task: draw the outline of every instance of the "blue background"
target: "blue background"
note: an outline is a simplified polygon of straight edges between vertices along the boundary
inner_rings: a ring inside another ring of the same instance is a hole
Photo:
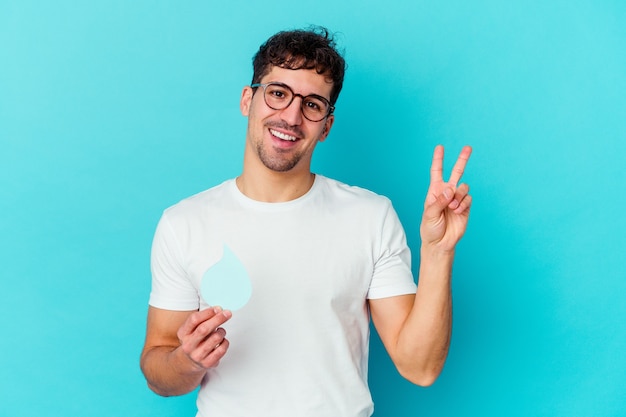
[[[373,2],[321,0],[317,2],[101,1],[0,1],[0,344],[0,416],[193,416],[195,408],[193,395],[164,399],[148,391],[138,366],[150,286],[149,250],[156,223],[164,207],[240,173],[246,121],[237,109],[241,90],[251,77],[251,57],[263,40],[278,30],[321,24],[339,33],[349,66],[331,137],[317,148],[314,171],[390,196],[404,224],[417,262],[418,230],[432,149],[440,142],[448,149],[447,170],[464,144],[475,147],[466,175],[475,200],[469,230],[459,247],[454,276],[455,317],[453,341],[446,368],[434,386],[424,389],[401,380],[373,335],[370,376],[377,416],[626,416],[626,273],[622,262],[626,239],[626,198],[623,190],[626,143],[626,1],[395,1]]]

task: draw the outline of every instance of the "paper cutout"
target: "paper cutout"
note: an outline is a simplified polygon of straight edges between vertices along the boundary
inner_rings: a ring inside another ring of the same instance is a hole
[[[222,258],[204,273],[201,284],[201,294],[204,300],[211,306],[220,306],[225,309],[231,310],[236,310],[242,308],[248,301],[251,296],[252,290],[251,282],[247,272],[243,264],[228,247],[224,244]]]

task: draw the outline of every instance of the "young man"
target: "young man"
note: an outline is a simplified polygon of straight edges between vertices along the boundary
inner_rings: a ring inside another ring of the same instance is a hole
[[[417,291],[411,272],[409,251],[403,229],[388,199],[360,188],[349,186],[310,172],[311,158],[317,143],[326,139],[334,122],[333,108],[342,86],[345,64],[327,30],[279,32],[263,45],[255,56],[253,83],[242,90],[241,113],[248,118],[243,170],[240,176],[185,200],[166,210],[156,230],[152,256],[153,287],[150,299],[146,340],[140,363],[149,385],[156,393],[167,396],[188,393],[199,386],[198,417],[298,416],[371,416],[373,406],[367,383],[369,315],[399,373],[414,383],[426,386],[432,384],[442,369],[448,350],[451,327],[451,272],[455,247],[466,228],[471,202],[467,184],[458,184],[472,149],[464,148],[447,183],[442,177],[443,147],[436,147],[431,168],[431,179],[421,226],[421,261]],[[207,304],[200,291],[204,274],[219,262],[227,246],[248,271],[253,293],[245,306],[234,312]]]

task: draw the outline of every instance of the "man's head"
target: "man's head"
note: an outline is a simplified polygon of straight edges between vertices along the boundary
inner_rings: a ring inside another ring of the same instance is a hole
[[[333,105],[341,90],[346,63],[334,47],[334,42],[326,29],[313,29],[281,32],[273,36],[261,46],[254,58],[254,73],[252,84],[243,88],[240,104],[242,114],[248,118],[246,149],[244,156],[244,172],[255,172],[255,177],[258,169],[297,175],[303,174],[309,179],[312,154],[317,144],[325,140],[334,122]]]
[[[300,69],[313,69],[318,73],[325,76],[328,82],[332,82],[333,86],[330,97],[331,105],[335,104],[342,88],[345,70],[345,61],[336,48],[336,44],[331,33],[325,28],[318,27],[307,30],[296,30],[279,32],[266,41],[255,55],[253,61],[254,74],[251,84],[260,83],[263,77],[271,71],[272,66],[295,70]]]

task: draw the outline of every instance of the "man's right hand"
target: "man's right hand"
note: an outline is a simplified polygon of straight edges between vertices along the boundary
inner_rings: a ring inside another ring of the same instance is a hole
[[[226,333],[221,326],[232,317],[232,313],[219,307],[210,307],[201,311],[177,311],[160,309],[150,306],[148,312],[146,338],[141,357],[141,368],[151,389],[158,394],[163,396],[180,395],[191,392],[200,384],[208,369],[217,365],[228,349],[229,343],[225,337]]]
[[[227,352],[229,345],[229,341],[225,338],[226,332],[221,326],[232,317],[232,313],[228,310],[223,310],[219,307],[210,307],[204,310],[193,313],[188,317],[178,331],[177,335],[181,345],[180,347],[187,357],[200,368],[206,369],[214,367],[218,365],[220,360]]]

